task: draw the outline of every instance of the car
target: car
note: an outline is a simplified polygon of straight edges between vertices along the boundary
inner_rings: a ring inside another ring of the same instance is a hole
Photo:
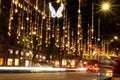
[[[95,65],[88,65],[87,67],[87,71],[92,72],[98,72],[100,68],[99,68],[97,64],[93,64]]]
[[[108,76],[112,77],[113,75],[113,71],[112,68],[113,70],[112,66],[111,66],[107,64],[103,64],[99,62],[101,61],[95,60],[91,60],[88,62],[87,71],[88,72],[93,72],[98,76]]]
[[[87,71],[90,72],[98,72],[100,68],[99,63],[99,61],[97,60],[91,60],[87,62]]]
[[[113,66],[113,76],[120,76],[120,58],[117,57],[113,59],[115,63]]]

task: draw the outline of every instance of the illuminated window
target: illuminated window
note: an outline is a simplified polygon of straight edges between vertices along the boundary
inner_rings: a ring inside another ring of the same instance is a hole
[[[0,65],[3,65],[3,60],[4,62],[3,58],[0,58]]]
[[[46,58],[47,57],[43,56],[42,59],[45,60]]]
[[[18,55],[19,53],[18,49],[17,51],[16,49],[15,54]]]
[[[12,66],[13,62],[13,61],[14,60],[9,58],[7,64],[8,66]]]
[[[22,57],[24,54],[22,51],[21,53]]]
[[[9,49],[10,54],[13,54],[13,50],[11,49]]]
[[[19,64],[19,59],[15,59],[15,66],[18,66]]]
[[[36,55],[36,58],[38,58],[38,55]]]
[[[41,59],[42,57],[42,55],[38,55],[40,56]]]
[[[75,60],[71,60],[71,62],[70,62],[72,66],[75,66]]]
[[[59,66],[59,61],[55,61],[55,65],[56,67]]]
[[[29,60],[25,60],[25,66],[29,66]]]
[[[67,63],[65,59],[62,60],[62,65],[64,65],[64,67]]]
[[[26,56],[29,56],[29,53],[26,53]]]

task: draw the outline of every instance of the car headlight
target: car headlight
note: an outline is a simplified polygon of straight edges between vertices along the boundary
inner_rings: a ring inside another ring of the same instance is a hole
[[[104,72],[98,72],[97,75],[100,76],[105,76],[112,77],[113,75],[113,71],[108,71]]]
[[[113,76],[113,71],[107,71],[105,74],[105,76]]]

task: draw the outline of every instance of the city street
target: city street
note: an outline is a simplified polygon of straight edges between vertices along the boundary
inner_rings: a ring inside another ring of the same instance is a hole
[[[120,80],[120,0],[0,0],[0,80]]]
[[[47,73],[20,73],[16,74],[12,73],[1,73],[0,76],[0,80],[98,80],[102,78],[102,77],[95,76],[94,74],[82,72],[62,72],[58,73],[60,72],[50,73],[51,72]],[[120,80],[120,78],[113,78],[113,80]]]

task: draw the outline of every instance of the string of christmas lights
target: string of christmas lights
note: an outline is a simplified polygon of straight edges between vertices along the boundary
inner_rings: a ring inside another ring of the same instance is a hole
[[[14,24],[13,20],[14,21],[15,21],[17,25],[15,25],[16,27],[16,31],[17,37],[16,35],[17,42],[15,43],[23,48],[34,50],[38,50],[38,47],[41,52],[44,46],[45,47],[49,47],[49,44],[51,44],[51,41],[52,39],[56,40],[52,42],[54,42],[54,46],[56,46],[56,48],[59,48],[60,52],[65,51],[64,55],[70,54],[71,55],[75,55],[76,50],[77,51],[80,57],[81,52],[80,52],[82,48],[82,36],[81,19],[80,7],[81,3],[80,0],[79,0],[78,17],[77,35],[77,36],[76,40],[74,36],[74,31],[69,28],[71,28],[70,23],[71,25],[70,20],[68,17],[67,8],[66,10],[67,1],[65,0],[58,0],[55,2],[51,2],[55,4],[60,4],[60,8],[64,11],[59,11],[56,14],[60,13],[61,17],[52,17],[51,14],[50,9],[48,12],[45,10],[48,10],[48,6],[50,2],[48,2],[45,0],[44,0],[42,5],[41,3],[40,5],[39,0],[36,0],[36,2],[32,4],[31,0],[22,0],[24,1],[16,0],[12,0],[10,12],[9,26],[8,29],[8,34],[11,38],[13,32],[12,31]],[[64,4],[64,9],[62,9],[63,7]],[[17,16],[17,17],[14,16],[18,15]],[[77,46],[77,50],[76,48]],[[42,7],[39,7],[40,6]]]

